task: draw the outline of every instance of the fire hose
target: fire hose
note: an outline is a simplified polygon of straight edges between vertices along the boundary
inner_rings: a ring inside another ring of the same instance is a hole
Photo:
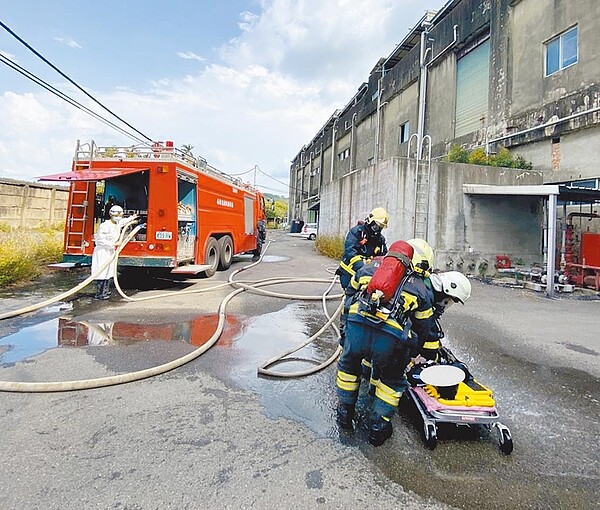
[[[223,299],[218,308],[219,321],[216,330],[207,342],[190,353],[169,362],[150,368],[124,374],[84,380],[48,382],[24,382],[0,381],[0,391],[11,392],[29,392],[33,393],[70,391],[97,388],[133,382],[165,373],[186,364],[202,355],[216,343],[223,332],[225,321],[225,311],[228,303],[237,295],[246,291],[274,297],[298,300],[321,300],[328,320],[317,332],[301,344],[263,363],[258,369],[258,374],[276,377],[294,378],[313,374],[327,367],[336,360],[342,350],[339,346],[329,358],[316,366],[306,370],[295,372],[285,372],[270,370],[269,367],[288,361],[287,356],[301,349],[316,339],[330,327],[339,335],[337,328],[334,323],[342,308],[342,302],[330,317],[326,305],[327,299],[340,299],[342,295],[328,295],[336,279],[314,279],[277,277],[252,282],[233,280],[235,275],[252,267],[261,262],[270,242],[257,262],[234,271],[230,276],[227,283],[203,289],[165,293],[141,298],[132,298],[124,294],[118,283],[117,273],[115,264],[115,285],[120,294],[129,301],[138,301],[161,298],[171,295],[205,292],[228,286],[238,287]],[[113,256],[94,274],[72,289],[44,302],[0,315],[0,319],[11,317],[36,310],[76,293],[87,285],[118,256],[124,247],[135,235],[142,226],[138,226],[121,241]],[[320,296],[287,294],[262,290],[261,286],[301,282],[311,282],[330,283],[328,289]]]

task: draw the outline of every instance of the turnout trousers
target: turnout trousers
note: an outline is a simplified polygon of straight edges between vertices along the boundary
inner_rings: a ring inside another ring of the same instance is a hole
[[[373,404],[373,410],[374,414],[390,419],[397,409],[401,395],[407,386],[404,371],[410,359],[409,351],[407,347],[406,334],[402,329],[395,334],[364,318],[351,314],[345,325],[345,337],[342,354],[338,362],[338,368],[336,380],[337,392],[340,403],[354,405],[357,401],[361,382],[362,364],[363,359],[370,360],[373,367],[370,383],[375,386],[375,398]]]

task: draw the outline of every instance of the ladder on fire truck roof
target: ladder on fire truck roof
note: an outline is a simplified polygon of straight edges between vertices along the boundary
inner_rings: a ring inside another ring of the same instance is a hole
[[[70,204],[67,219],[65,233],[66,245],[66,251],[73,254],[84,254],[85,244],[85,228],[87,223],[90,200],[93,205],[93,195],[94,183],[86,181],[72,181]],[[79,161],[78,156],[80,145],[78,140],[74,161],[74,171],[88,170],[91,166],[91,160],[85,161]]]
[[[410,163],[411,157],[410,151],[412,140],[415,139],[417,146],[415,153],[415,184],[414,205],[413,228],[413,237],[423,239],[427,241],[428,233],[429,207],[430,188],[431,158],[432,145],[430,136],[426,135],[422,137],[422,143],[419,143],[419,135],[415,133],[409,138],[408,151],[408,159]],[[427,141],[428,150],[427,155],[423,163],[422,153],[423,151],[423,144]]]

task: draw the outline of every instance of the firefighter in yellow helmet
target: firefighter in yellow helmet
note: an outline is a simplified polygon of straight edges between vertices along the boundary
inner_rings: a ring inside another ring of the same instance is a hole
[[[364,221],[359,223],[350,229],[345,239],[343,257],[336,272],[343,290],[347,291],[351,280],[359,269],[366,263],[370,262],[374,257],[385,255],[388,250],[385,238],[381,232],[388,224],[389,217],[387,211],[381,207],[376,207],[368,214]],[[340,344],[343,346],[347,309],[344,309],[340,317]]]
[[[352,430],[355,404],[359,393],[361,375],[365,374],[362,365],[366,364],[370,370],[370,382],[375,391],[369,427],[369,442],[374,446],[381,446],[392,434],[391,419],[397,409],[400,398],[407,384],[404,371],[412,357],[416,356],[429,341],[439,341],[442,335],[434,313],[434,295],[427,277],[434,264],[433,251],[427,242],[421,239],[412,239],[406,242],[414,249],[411,263],[411,272],[401,283],[391,304],[373,306],[365,294],[368,283],[376,268],[374,263],[363,266],[353,278],[350,287],[357,289],[356,298],[348,305],[347,320],[345,331],[344,349],[338,363],[336,382],[339,403],[337,409],[337,423],[342,428]]]
[[[388,214],[385,209],[381,207],[377,207],[368,214],[364,221],[351,228],[348,233],[345,240],[343,257],[336,272],[339,275],[341,287],[345,290],[356,271],[362,267],[367,259],[371,259],[375,256],[385,255],[387,252],[387,247],[385,238],[381,232],[388,224]]]

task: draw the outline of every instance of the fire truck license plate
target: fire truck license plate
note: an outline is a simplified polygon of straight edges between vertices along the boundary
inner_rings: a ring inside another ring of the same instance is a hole
[[[156,240],[172,240],[172,232],[168,231],[160,231],[156,232]]]

